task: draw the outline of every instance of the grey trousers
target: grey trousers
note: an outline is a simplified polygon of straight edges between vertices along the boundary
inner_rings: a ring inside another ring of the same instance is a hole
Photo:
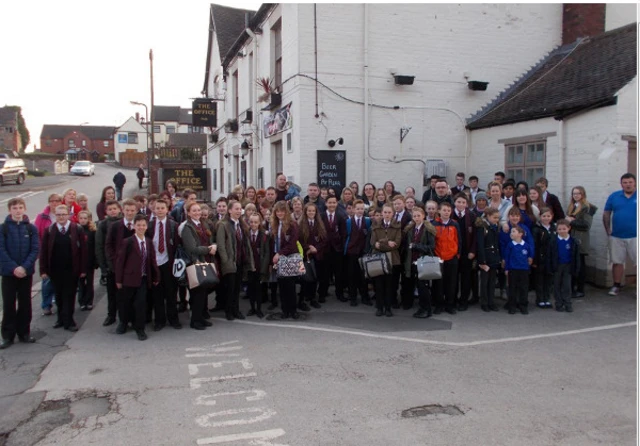
[[[559,264],[557,270],[554,275],[554,295],[556,307],[566,306],[571,307],[571,280],[572,280],[570,272],[571,268],[571,264]]]

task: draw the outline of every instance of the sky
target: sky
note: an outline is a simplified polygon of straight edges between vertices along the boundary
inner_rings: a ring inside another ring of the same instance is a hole
[[[138,0],[105,2],[65,0],[53,1],[23,0],[3,2],[0,40],[3,44],[3,55],[0,70],[0,105],[20,105],[31,136],[29,147],[40,146],[40,133],[44,124],[89,125],[119,126],[138,111],[144,117],[144,107],[131,105],[130,100],[150,105],[149,49],[154,49],[154,101],[156,105],[172,105],[190,108],[192,98],[200,97],[203,86],[207,47],[210,0],[189,0],[177,2]],[[214,3],[257,11],[261,3],[253,1],[225,1]]]

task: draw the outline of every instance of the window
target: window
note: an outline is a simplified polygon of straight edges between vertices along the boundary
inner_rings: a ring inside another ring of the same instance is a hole
[[[68,140],[68,145],[70,148],[74,148],[75,146],[75,140],[71,139]]]
[[[198,134],[202,133],[202,128],[198,126],[194,126],[190,125],[188,127],[188,133],[193,134]]]
[[[536,141],[505,146],[506,154],[505,170],[508,178],[513,178],[516,182],[521,181],[526,181],[529,185],[533,185],[536,179],[545,176],[546,154],[546,141]]]
[[[86,147],[86,140],[82,140],[82,147]]]
[[[166,129],[166,133],[168,134],[172,134],[176,133],[176,127],[174,126],[167,125]]]
[[[153,133],[161,133],[161,126],[159,125],[154,125],[153,128]]]
[[[52,142],[54,142],[50,139],[46,139],[48,140],[45,140],[45,146],[50,147],[52,146]]]
[[[109,146],[109,141],[105,141],[107,140],[103,141],[103,147],[108,148]]]
[[[271,29],[272,41],[273,45],[272,46],[273,50],[272,55],[272,73],[274,81],[274,86],[279,90],[280,94],[282,89],[281,83],[282,85],[282,21],[280,18]]]
[[[237,119],[239,115],[239,95],[238,74],[238,70],[237,70],[232,73],[233,82],[233,91],[234,97],[233,114]]]
[[[128,135],[128,143],[131,144],[138,144],[138,134],[134,132],[129,132]]]

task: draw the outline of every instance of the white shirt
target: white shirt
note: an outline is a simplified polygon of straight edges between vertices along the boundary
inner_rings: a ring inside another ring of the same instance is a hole
[[[548,195],[548,193],[546,190],[544,193],[543,191],[542,197],[542,201],[546,203]]]
[[[155,219],[155,228],[153,240],[153,244],[156,254],[156,261],[158,266],[163,265],[169,261],[168,249],[166,241],[167,231],[168,231],[167,224],[168,219],[165,216],[164,220]],[[165,248],[163,253],[159,253],[158,249],[159,245],[159,223],[163,223],[163,229],[165,234],[164,247]]]
[[[565,241],[569,240],[570,236],[570,234],[569,236],[568,234],[566,238],[562,238],[559,234],[557,236],[559,240]]]
[[[126,218],[123,218],[123,223],[126,229],[127,228],[129,227],[129,223],[131,226],[131,230],[133,230],[133,221],[127,221]]]
[[[524,240],[522,240],[519,242],[513,241],[512,239],[512,244],[515,245],[524,245],[525,241],[524,243]]]
[[[397,221],[400,222],[401,222],[403,216],[405,211],[403,210],[402,212],[398,212],[396,213],[397,215]]]
[[[62,226],[59,224],[57,224],[59,233],[60,232],[62,232],[62,228],[64,227],[65,233],[68,233],[69,231],[70,223],[71,223],[69,219],[65,225],[66,226]]]

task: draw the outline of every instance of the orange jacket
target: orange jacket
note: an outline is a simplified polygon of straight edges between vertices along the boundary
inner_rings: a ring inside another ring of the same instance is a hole
[[[461,245],[459,241],[461,237],[460,229],[457,223],[451,218],[445,225],[439,217],[433,223],[436,229],[436,233],[435,254],[444,261],[448,261],[456,257],[460,258],[461,250]]]

